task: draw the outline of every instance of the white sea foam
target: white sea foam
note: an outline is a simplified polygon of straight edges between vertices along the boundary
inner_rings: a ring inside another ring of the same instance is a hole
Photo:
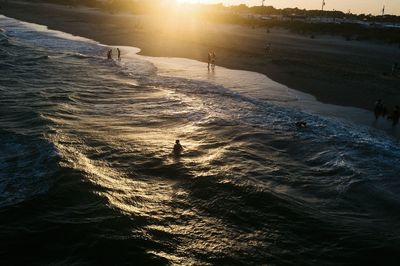
[[[374,122],[373,114],[367,110],[351,107],[346,107],[322,103],[316,100],[314,96],[294,90],[272,80],[265,75],[260,73],[238,70],[234,70],[218,66],[214,71],[207,71],[207,64],[199,61],[181,58],[173,58],[142,56],[138,55],[140,48],[125,46],[114,46],[114,48],[120,47],[124,60],[131,58],[148,61],[155,65],[157,69],[157,74],[162,76],[175,77],[208,82],[212,84],[222,85],[228,89],[247,96],[272,102],[278,105],[290,106],[309,113],[340,119],[341,121],[348,122],[383,130],[400,137],[400,130],[392,130],[390,123],[382,120]],[[16,20],[0,15],[0,18],[6,19],[21,26],[57,37],[69,40],[97,45],[104,47],[106,46],[93,40],[55,30],[51,30],[46,26]],[[134,64],[135,72],[148,71],[147,66]]]
[[[364,126],[372,126],[379,129],[387,130],[391,130],[391,126],[389,122],[380,120],[375,124],[373,115],[370,111],[358,108],[333,105],[320,102],[316,100],[314,96],[298,91],[294,90],[272,80],[265,75],[260,73],[230,69],[218,66],[216,67],[215,71],[207,71],[207,64],[194,60],[179,58],[144,57],[155,65],[158,69],[158,74],[163,76],[184,78],[205,81],[216,84],[220,84],[227,88],[244,95],[273,102],[278,105],[288,106],[296,108],[302,111],[324,116],[341,119],[342,121],[355,123]]]

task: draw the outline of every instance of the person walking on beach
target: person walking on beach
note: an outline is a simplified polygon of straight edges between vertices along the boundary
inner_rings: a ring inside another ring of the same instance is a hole
[[[118,58],[118,60],[121,60],[121,52],[119,48],[117,48]]]
[[[107,55],[107,59],[110,60],[112,59],[112,49],[109,49]]]

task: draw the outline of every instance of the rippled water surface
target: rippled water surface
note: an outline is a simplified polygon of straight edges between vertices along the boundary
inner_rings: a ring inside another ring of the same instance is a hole
[[[121,61],[103,59],[108,48],[92,41],[60,33],[0,16],[0,261],[2,265],[24,264],[31,265],[264,265],[397,265],[400,248],[400,150],[398,141],[380,131],[303,111],[298,108],[234,91],[215,82],[160,73],[156,65],[144,57],[132,56]],[[182,158],[172,157],[171,152],[175,139],[180,139],[185,149]],[[297,129],[293,124],[299,120],[308,122],[309,128]]]

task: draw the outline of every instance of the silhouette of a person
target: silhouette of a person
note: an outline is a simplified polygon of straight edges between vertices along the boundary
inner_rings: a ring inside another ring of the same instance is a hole
[[[398,69],[398,63],[394,63],[392,66],[392,71],[391,75],[393,75],[393,77],[396,73]]]
[[[269,42],[266,46],[265,52],[267,56],[268,55],[271,53],[271,45]]]
[[[121,52],[119,48],[117,48],[118,58],[118,60],[121,60]]]
[[[376,120],[377,119],[379,118],[379,116],[383,116],[384,114],[384,110],[385,108],[381,99],[378,99],[375,104],[374,112]]]
[[[392,125],[393,127],[397,125],[399,123],[400,115],[400,108],[397,104],[393,111],[391,117],[392,121]]]
[[[113,50],[109,49],[107,55],[107,59],[110,59],[108,60],[112,59],[112,51]]]
[[[214,51],[213,51],[211,55],[211,67],[214,71],[215,68],[216,62],[216,55]]]
[[[299,121],[295,123],[296,127],[301,128],[307,128],[307,123],[303,121]]]
[[[182,144],[181,146],[179,139],[178,141],[177,139],[173,148],[173,154],[176,156],[180,156],[182,154],[183,150]]]

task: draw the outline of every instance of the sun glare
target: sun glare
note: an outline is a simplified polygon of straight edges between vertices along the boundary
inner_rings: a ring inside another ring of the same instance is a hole
[[[177,0],[178,3],[183,4],[187,3],[190,4],[194,4],[201,3],[205,4],[210,1],[204,0]]]

